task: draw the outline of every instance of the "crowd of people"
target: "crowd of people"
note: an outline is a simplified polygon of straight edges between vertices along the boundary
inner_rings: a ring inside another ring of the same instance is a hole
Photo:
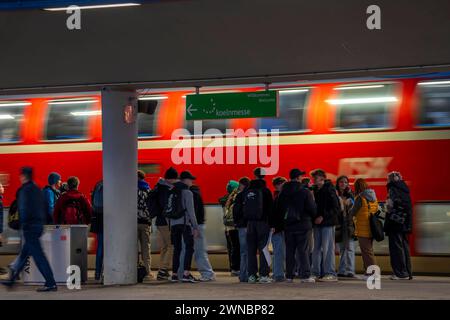
[[[380,209],[375,192],[364,179],[356,179],[353,191],[347,176],[339,176],[334,186],[322,169],[311,171],[311,179],[304,176],[306,172],[296,168],[290,170],[289,180],[283,177],[275,177],[272,181],[274,193],[267,186],[263,168],[253,170],[254,178],[241,177],[238,181],[230,180],[226,187],[227,194],[218,199],[223,208],[223,220],[231,275],[238,277],[240,282],[263,283],[287,281],[292,283],[296,277],[302,282],[337,281],[338,277],[355,278],[355,241],[359,243],[364,269],[377,264],[373,249],[374,238],[371,217],[378,214]],[[151,239],[152,225],[156,227],[160,258],[156,280],[178,282],[215,281],[215,273],[208,258],[205,230],[205,209],[199,187],[193,183],[197,179],[188,171],[178,172],[171,166],[153,188],[145,181],[145,172],[138,171],[137,217],[138,263],[138,280],[142,282],[145,277],[153,279],[151,263]],[[57,291],[52,271],[39,242],[45,224],[90,224],[90,231],[97,234],[97,243],[95,279],[102,282],[103,264],[103,181],[98,181],[89,198],[78,190],[80,182],[77,177],[69,177],[66,183],[62,183],[61,175],[55,172],[48,174],[48,185],[41,190],[34,182],[32,169],[24,166],[21,170],[20,178],[22,185],[16,193],[16,200],[11,204],[10,217],[17,211],[18,221],[25,240],[18,258],[9,267],[9,278],[2,284],[12,286],[24,267],[27,257],[32,255],[39,270],[45,278],[45,286],[38,291]],[[408,234],[412,231],[411,202],[408,188],[399,172],[391,172],[387,178],[387,188],[386,213],[384,230],[388,237],[393,280],[412,279],[408,240]],[[0,185],[0,220],[3,220],[3,186]],[[191,272],[192,260],[195,260],[200,277],[196,278]],[[339,265],[336,271],[335,258],[336,248],[339,252]],[[272,254],[268,251],[271,243]]]

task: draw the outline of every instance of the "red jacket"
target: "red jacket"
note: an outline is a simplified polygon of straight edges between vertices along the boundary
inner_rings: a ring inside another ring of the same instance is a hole
[[[86,197],[86,196],[77,190],[69,190],[61,195],[57,201],[54,210],[54,224],[89,224],[91,219],[92,213],[92,207],[89,200]]]

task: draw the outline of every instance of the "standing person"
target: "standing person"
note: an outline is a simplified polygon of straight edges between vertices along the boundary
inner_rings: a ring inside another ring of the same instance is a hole
[[[137,222],[138,230],[137,234],[138,238],[138,248],[140,248],[140,257],[143,264],[145,268],[146,273],[149,278],[152,278],[151,271],[151,245],[150,241],[152,221],[150,217],[149,209],[147,204],[150,191],[150,186],[145,180],[145,172],[139,169],[137,173],[138,179],[137,209]]]
[[[89,224],[92,213],[92,208],[90,202],[85,195],[78,190],[80,182],[78,178],[74,176],[68,178],[67,183],[69,190],[61,195],[61,196],[57,201],[54,210],[54,224],[66,224],[70,225],[83,224]]]
[[[265,175],[263,168],[255,168],[254,173],[255,179],[250,182],[248,189],[245,193],[243,201],[243,211],[244,217],[247,221],[247,236],[248,258],[248,265],[249,283],[257,283],[255,282],[266,283],[271,282],[269,275],[270,271],[268,257],[263,253],[268,244],[270,229],[269,230],[268,217],[272,210],[273,200],[271,192],[267,187],[264,179]],[[257,255],[258,251],[260,260],[259,269],[259,278],[258,275],[258,270]]]
[[[338,219],[339,223],[336,227],[336,243],[338,244],[340,255],[340,261],[338,271],[338,276],[342,277],[355,278],[355,255],[354,234],[355,230],[353,218],[350,214],[350,210],[354,203],[354,197],[349,185],[349,180],[347,176],[339,176],[336,182],[339,199],[341,204],[341,208]]]
[[[247,221],[245,220],[242,208],[243,206],[243,199],[246,191],[250,183],[250,179],[247,177],[242,177],[239,182],[238,192],[235,199],[233,209],[233,219],[236,229],[237,227],[239,238],[240,266],[239,282],[248,282],[248,260],[247,237]]]
[[[95,280],[98,281],[102,278],[103,270],[104,243],[103,216],[103,180],[97,182],[91,195],[92,209],[91,232],[96,234],[97,238],[96,258],[95,271]]]
[[[317,207],[317,216],[314,221],[314,245],[312,257],[312,274],[321,281],[337,281],[335,266],[335,231],[334,227],[337,223],[340,205],[336,190],[329,180],[326,180],[326,175],[324,171],[320,169],[316,169],[311,174],[314,181],[313,191]]]
[[[201,276],[199,280],[203,282],[214,281],[215,279],[215,274],[213,270],[210,262],[208,258],[206,236],[205,238],[206,230],[206,225],[205,212],[203,200],[201,196],[199,187],[196,185],[191,185],[189,189],[193,193],[194,206],[195,214],[198,226],[198,236],[194,240],[194,252],[193,256],[195,260],[197,268]],[[180,264],[183,265],[184,260],[184,256],[182,253]],[[184,176],[183,172],[180,176]]]
[[[273,209],[269,216],[269,225],[271,229],[272,234],[273,260],[273,280],[277,282],[285,281],[285,258],[286,250],[285,245],[284,222],[284,213],[276,209],[278,205],[279,199],[279,195],[281,191],[284,184],[286,183],[287,179],[283,177],[275,177],[272,182],[275,190],[274,193],[274,200]]]
[[[229,260],[230,271],[232,276],[240,276],[240,253],[239,236],[239,232],[235,225],[233,215],[233,209],[236,197],[239,192],[239,182],[232,180],[230,180],[227,185],[227,194],[219,199],[219,203],[222,205],[224,214],[223,216],[223,220],[225,228],[225,235],[227,243],[227,249]]]
[[[20,253],[18,257],[10,267],[11,269],[10,278],[2,283],[8,287],[12,287],[20,273],[24,268],[29,256],[33,257],[35,264],[45,280],[44,287],[36,289],[40,292],[58,291],[51,267],[44,253],[39,239],[42,235],[44,230],[43,226],[46,218],[44,199],[42,192],[38,186],[33,182],[33,170],[29,167],[24,167],[21,169],[20,180],[22,185],[18,191],[18,210],[20,213],[20,225],[23,233],[24,243]]]
[[[355,181],[355,203],[350,211],[350,215],[355,218],[355,228],[356,226],[355,234],[358,238],[366,277],[368,276],[366,271],[369,266],[376,265],[376,262],[373,249],[373,239],[370,227],[370,223],[369,219],[371,215],[376,213],[378,209],[378,204],[375,192],[374,190],[369,188],[367,182],[361,178]]]
[[[2,233],[3,233],[4,213],[3,201],[4,189],[2,183],[0,183],[0,248],[3,244],[3,237]]]
[[[180,266],[180,258],[182,250],[182,244],[184,240],[185,248],[183,266],[183,275],[181,280],[184,282],[197,282],[191,273],[191,266],[194,249],[194,236],[196,239],[199,235],[199,228],[195,214],[193,195],[189,189],[196,178],[188,171],[183,171],[180,175],[180,181],[176,182],[168,198],[168,202],[164,210],[166,215],[170,215],[170,212],[176,211],[173,218],[170,219],[171,233],[172,242],[174,247],[172,269],[172,274],[171,281],[176,283],[179,279],[177,272]]]
[[[55,205],[61,194],[59,190],[61,186],[61,175],[55,172],[51,172],[48,177],[48,185],[44,187],[43,192],[44,193],[46,216],[46,224],[53,224],[53,214]]]
[[[178,180],[178,173],[172,166],[164,173],[164,178],[160,178],[157,183],[154,190],[156,194],[155,201],[149,207],[154,208],[156,217],[155,222],[158,231],[157,236],[158,245],[160,250],[160,263],[157,275],[157,280],[169,280],[169,270],[171,266],[173,255],[173,246],[171,242],[171,237],[170,228],[167,220],[163,213],[163,211],[169,195],[169,191],[174,187],[174,185]]]
[[[301,176],[305,173],[297,168],[290,170],[290,181],[284,184],[278,199],[275,209],[278,215],[282,216],[285,225],[286,251],[286,277],[288,282],[292,282],[294,278],[296,259],[297,255],[299,267],[299,275],[302,282],[316,282],[311,276],[310,251],[309,247],[310,235],[312,231],[312,222],[316,215],[316,205],[312,193],[301,182]]]
[[[408,236],[412,231],[412,207],[409,189],[399,172],[391,172],[388,176],[388,181],[387,185],[388,197],[386,202],[387,212],[384,228],[389,240],[389,249],[391,266],[393,271],[392,280],[412,280],[411,262],[409,249]]]

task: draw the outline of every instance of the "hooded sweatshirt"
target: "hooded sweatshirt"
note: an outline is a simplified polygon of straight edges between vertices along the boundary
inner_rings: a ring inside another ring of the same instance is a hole
[[[174,187],[179,189],[181,192],[181,203],[185,211],[185,216],[178,219],[170,219],[170,225],[172,226],[177,225],[181,225],[185,224],[192,227],[194,229],[198,229],[198,225],[197,220],[195,214],[193,195],[188,186],[182,182],[180,180],[174,184]]]
[[[385,222],[384,228],[386,233],[390,233],[401,232],[408,233],[412,231],[412,207],[409,188],[403,180],[397,181],[392,181],[387,184],[388,194],[388,198],[386,202],[387,206],[387,216]],[[389,215],[394,213],[402,216],[405,218],[405,222],[402,225],[390,219],[389,220]]]
[[[83,224],[89,224],[92,214],[92,208],[90,203],[88,199],[80,191],[76,190],[69,190],[61,195],[59,199],[57,200],[54,211],[54,224],[64,224],[66,220],[65,214],[68,204],[72,201],[76,201],[79,205],[79,210],[80,208],[79,214]]]
[[[254,179],[256,180],[251,180],[249,185],[248,190],[253,189],[261,189],[262,193],[263,201],[263,213],[262,220],[264,221],[268,221],[269,215],[271,214],[273,205],[273,200],[271,191],[267,188],[266,183],[266,181],[261,179]]]
[[[156,226],[165,226],[169,225],[167,220],[163,215],[163,211],[165,206],[167,202],[168,194],[169,190],[173,188],[173,185],[166,180],[162,178],[160,178],[157,183],[155,187],[156,192],[157,190],[158,208],[158,215],[156,216],[156,220],[155,222]]]

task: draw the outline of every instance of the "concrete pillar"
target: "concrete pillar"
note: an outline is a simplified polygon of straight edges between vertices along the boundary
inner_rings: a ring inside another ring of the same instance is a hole
[[[132,91],[103,88],[102,93],[102,124],[104,203],[104,285],[125,284],[133,284],[137,282],[137,171],[137,124],[133,117],[125,119],[126,107],[131,105],[135,118],[137,114],[137,107],[136,92]]]

